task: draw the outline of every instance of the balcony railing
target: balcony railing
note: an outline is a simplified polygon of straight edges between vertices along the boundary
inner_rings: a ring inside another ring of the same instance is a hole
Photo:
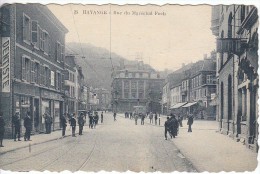
[[[246,47],[247,47],[247,43],[246,39],[242,38],[218,38],[217,41],[217,52],[222,53],[232,53],[237,55],[241,55]]]

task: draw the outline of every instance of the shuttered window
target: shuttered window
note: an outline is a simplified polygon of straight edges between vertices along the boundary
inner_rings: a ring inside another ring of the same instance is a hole
[[[31,75],[30,80],[31,78],[31,83],[35,83],[35,70],[34,65],[35,67],[35,62],[33,61],[31,61]]]
[[[31,39],[31,21],[29,17],[27,15],[23,14],[23,40],[26,42],[30,43]]]
[[[32,23],[31,33],[32,43],[38,48],[39,48],[38,35],[38,21],[33,20]]]

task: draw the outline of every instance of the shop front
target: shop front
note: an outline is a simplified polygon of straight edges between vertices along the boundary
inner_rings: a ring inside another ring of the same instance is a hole
[[[48,90],[42,89],[41,92],[41,131],[45,132],[45,125],[44,114],[46,113],[50,115],[52,119],[52,130],[57,130],[61,128],[60,121],[60,116],[64,113],[63,108],[64,100],[62,97],[62,93],[59,93]]]

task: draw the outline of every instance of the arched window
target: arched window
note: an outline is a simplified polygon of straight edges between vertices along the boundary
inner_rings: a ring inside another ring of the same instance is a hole
[[[233,16],[232,18],[232,13],[230,13],[228,20],[228,38],[232,38],[232,20]]]

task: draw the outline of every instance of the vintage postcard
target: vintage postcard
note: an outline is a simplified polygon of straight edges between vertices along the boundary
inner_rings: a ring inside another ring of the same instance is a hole
[[[0,173],[35,171],[49,171],[53,172],[70,171],[97,172],[101,171],[112,172],[189,172],[193,173],[206,172],[259,172],[258,165],[259,110],[258,99],[259,78],[258,69],[259,13],[257,4],[234,3],[230,4],[202,4],[185,5],[176,3],[160,5],[152,4],[130,4],[120,5],[109,3],[101,5],[90,3],[75,4],[5,3],[0,4],[0,85]]]

